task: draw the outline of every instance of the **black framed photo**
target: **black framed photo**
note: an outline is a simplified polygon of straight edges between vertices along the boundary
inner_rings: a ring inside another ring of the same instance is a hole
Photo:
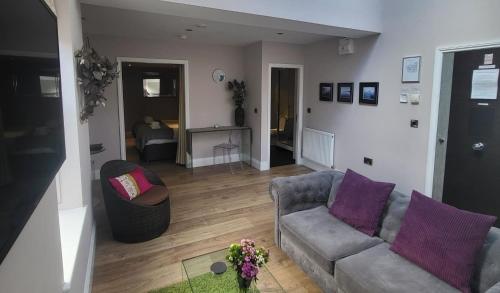
[[[378,105],[378,99],[379,83],[377,82],[361,82],[359,88],[359,103],[361,104]]]
[[[353,103],[353,95],[354,83],[338,83],[337,86],[337,101],[340,102],[349,103]]]
[[[320,97],[320,101],[333,101],[333,94],[334,88],[333,90],[334,84],[332,83],[320,83],[319,91]]]

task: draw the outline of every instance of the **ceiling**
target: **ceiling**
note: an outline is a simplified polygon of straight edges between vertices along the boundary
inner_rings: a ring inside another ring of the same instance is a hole
[[[83,29],[85,34],[151,39],[172,40],[180,40],[180,35],[184,35],[188,38],[181,41],[187,42],[241,46],[247,45],[259,41],[270,41],[294,44],[307,44],[333,37],[331,35],[287,30],[213,21],[181,16],[177,16],[109,7],[82,4]],[[199,27],[200,23],[207,27]]]

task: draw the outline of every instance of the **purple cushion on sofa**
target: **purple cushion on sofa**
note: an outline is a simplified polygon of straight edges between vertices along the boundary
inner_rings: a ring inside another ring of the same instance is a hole
[[[360,231],[370,236],[374,235],[379,227],[380,219],[389,196],[395,185],[391,183],[377,182],[363,176],[349,169],[348,169],[341,184],[340,185],[334,202],[329,211],[333,215],[339,219]]]
[[[463,292],[471,292],[470,285],[474,270],[475,261],[484,243],[487,234],[496,220],[496,217],[479,214],[461,210],[436,201],[417,192],[413,191],[410,203],[397,236],[390,249],[396,253],[407,259]]]

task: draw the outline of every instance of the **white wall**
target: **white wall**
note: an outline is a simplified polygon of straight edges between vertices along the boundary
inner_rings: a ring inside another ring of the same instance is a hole
[[[160,14],[184,17],[201,20],[251,26],[275,30],[303,32],[333,36],[361,37],[381,32],[381,0],[310,0],[306,2],[302,0],[278,0],[268,1],[264,0],[244,1],[212,0],[176,0],[172,1],[158,0],[139,1],[133,0],[82,0],[82,3],[155,13]]]
[[[82,215],[84,224],[78,243],[80,244],[76,253],[74,267],[64,269],[72,271],[69,292],[84,292],[87,280],[87,273],[89,269],[89,259],[93,259],[91,237],[94,225],[91,200],[91,166],[89,144],[89,123],[80,123],[81,96],[79,86],[77,82],[76,64],[74,53],[81,48],[83,43],[81,19],[80,4],[78,0],[55,0],[55,4],[58,18],[61,78],[65,132],[66,159],[59,173],[60,179],[60,209],[76,209],[87,206],[87,212]],[[61,245],[69,245],[64,240]],[[62,235],[62,240],[66,239],[66,235]]]
[[[42,292],[48,292],[53,293],[62,292],[63,286],[63,271],[59,227],[58,213],[57,194],[55,182],[52,182],[12,247],[0,266],[0,292],[11,293]]]
[[[369,37],[356,40],[356,55],[342,57],[337,55],[337,40],[332,40],[310,45],[305,49],[306,75],[304,108],[311,107],[313,113],[307,114],[304,110],[305,126],[326,131],[333,131],[336,136],[335,162],[336,168],[343,170],[351,168],[376,179],[392,181],[398,184],[396,188],[404,192],[409,192],[413,189],[424,190],[434,61],[436,47],[460,44],[479,43],[500,39],[500,18],[496,15],[500,8],[500,2],[495,0],[474,1],[462,0],[452,0],[434,1],[430,0],[414,1],[383,0],[382,34],[378,37]],[[346,104],[320,102],[318,96],[319,82],[355,82],[354,105]],[[413,55],[422,55],[421,84],[406,86],[401,84],[401,58]],[[379,105],[375,107],[358,105],[358,84],[362,81],[380,81]],[[399,104],[399,94],[401,90],[408,87],[420,89],[422,96],[420,105]],[[364,155],[373,158],[375,163],[371,167],[363,164]],[[410,119],[419,119],[419,129],[409,128]]]
[[[62,89],[66,154],[66,159],[60,171],[61,181],[61,200],[60,204],[62,209],[75,208],[80,207],[86,204],[90,203],[91,187],[91,177],[88,123],[80,123],[80,97],[79,86],[77,82],[76,67],[74,55],[75,51],[81,48],[83,44],[80,5],[78,1],[72,0],[56,0],[55,3],[58,14],[59,48],[60,54],[61,81]]]
[[[206,45],[187,43],[181,41],[171,42],[157,40],[131,39],[101,36],[91,36],[92,46],[101,54],[109,57],[113,60],[117,57],[129,57],[162,59],[189,60],[189,115],[191,128],[212,126],[216,123],[220,125],[234,125],[234,104],[231,99],[231,92],[226,89],[226,83],[216,84],[211,77],[214,69],[219,68],[225,71],[228,80],[244,78],[243,49],[238,47],[228,46]],[[90,118],[90,134],[92,143],[103,143],[107,151],[95,157],[95,170],[107,161],[120,158],[118,107],[117,87],[116,82],[105,91],[108,100],[106,107],[97,109],[94,116]],[[195,141],[196,158],[212,158],[212,145],[228,140],[227,137],[214,137],[207,139],[198,137]]]
[[[380,29],[380,0],[310,0],[306,3],[302,0],[275,0],[271,1],[265,0],[241,1],[213,0],[170,0],[170,2],[185,4],[237,12],[253,14],[299,21],[309,23],[352,28],[363,30],[374,30],[376,31]],[[307,8],[303,6],[307,4]]]

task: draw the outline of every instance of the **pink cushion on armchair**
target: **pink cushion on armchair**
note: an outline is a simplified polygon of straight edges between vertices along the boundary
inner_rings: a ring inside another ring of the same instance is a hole
[[[140,195],[151,189],[153,186],[147,179],[144,174],[142,169],[136,167],[132,172],[128,173],[112,178],[108,179],[110,183],[113,187],[120,195],[123,199],[131,200]]]

